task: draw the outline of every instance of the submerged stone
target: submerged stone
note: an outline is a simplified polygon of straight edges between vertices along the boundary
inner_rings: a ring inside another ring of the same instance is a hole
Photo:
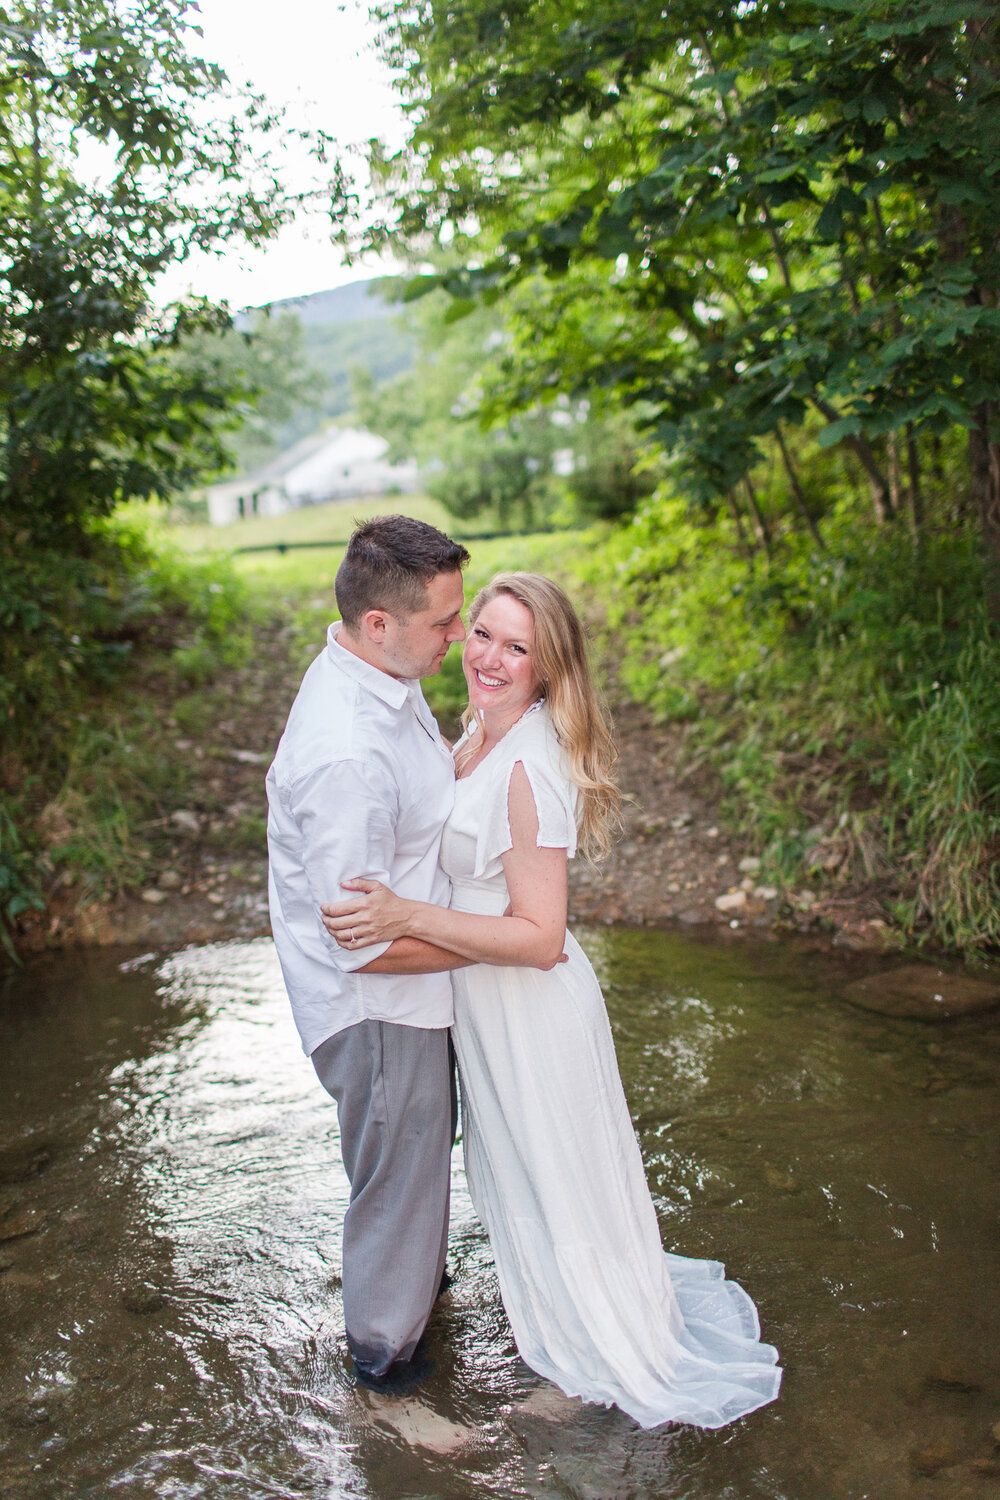
[[[955,1467],[962,1461],[962,1454],[952,1445],[943,1441],[938,1441],[913,1452],[911,1456],[914,1469],[923,1477],[931,1477],[944,1469]]]
[[[10,1213],[0,1225],[0,1242],[8,1242],[38,1233],[45,1226],[46,1216],[44,1211],[29,1207]]]
[[[935,1021],[979,1013],[1000,1008],[1000,984],[959,973],[950,974],[928,965],[913,964],[858,980],[846,986],[841,993],[849,1002],[867,1010],[895,1017]]]

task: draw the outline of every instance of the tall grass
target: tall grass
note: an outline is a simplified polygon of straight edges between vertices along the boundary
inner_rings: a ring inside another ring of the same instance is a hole
[[[847,510],[828,519],[824,553],[795,533],[778,538],[770,565],[741,556],[725,523],[698,526],[677,503],[661,500],[603,545],[581,569],[585,581],[608,602],[607,626],[621,685],[667,720],[684,724],[689,758],[710,762],[722,780],[728,819],[754,841],[770,874],[790,880],[876,878],[894,899],[894,914],[912,936],[970,952],[1000,944],[1000,645],[986,618],[976,534],[952,523],[928,532],[918,552],[907,535],[860,524]]]
[[[197,560],[185,556],[133,514],[94,526],[84,552],[75,556],[22,549],[4,556],[0,586],[3,662],[0,677],[0,721],[4,726],[0,763],[0,926],[8,951],[17,919],[61,886],[76,886],[82,896],[116,891],[138,875],[135,830],[165,796],[179,793],[187,768],[168,747],[163,705],[167,700],[196,692],[249,652],[255,601],[224,559]]]

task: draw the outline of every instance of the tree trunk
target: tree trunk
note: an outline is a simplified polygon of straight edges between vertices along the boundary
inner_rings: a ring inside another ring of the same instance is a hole
[[[755,490],[749,474],[743,476],[743,484],[753,519],[755,534],[769,561],[771,560],[771,535],[765,519],[758,503]]]
[[[997,420],[998,408],[996,403],[985,403],[979,408],[976,425],[969,431],[970,493],[979,515],[987,574],[986,581],[987,603],[991,619],[1000,627],[1000,443],[991,440],[990,427]]]
[[[818,525],[809,508],[799,482],[798,476],[785,442],[781,429],[777,426],[775,434],[794,499],[803,518],[818,547],[823,550],[823,543]]]
[[[843,440],[860,462],[867,478],[877,522],[881,524],[893,518],[894,512],[888,484],[868,439],[862,435],[850,435]],[[839,419],[839,413],[822,398],[814,395],[810,398],[815,407],[830,423]]]
[[[902,507],[902,485],[897,436],[895,432],[889,432],[886,441],[889,475],[889,495],[893,511],[898,514]]]
[[[906,438],[909,484],[909,513],[915,548],[919,546],[923,522],[923,498],[922,494],[919,455],[911,423],[906,424]]]
[[[734,489],[730,488],[726,492],[726,497],[733,520],[740,549],[746,557],[752,571],[754,566],[755,558],[755,550],[752,542],[748,539],[745,529]]]

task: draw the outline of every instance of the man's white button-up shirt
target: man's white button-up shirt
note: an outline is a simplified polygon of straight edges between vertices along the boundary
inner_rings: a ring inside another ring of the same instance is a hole
[[[404,897],[448,906],[451,886],[438,864],[441,833],[454,801],[454,763],[416,681],[396,680],[337,644],[338,623],[329,628],[326,648],[307,670],[267,777],[270,915],[275,943],[304,1052],[310,1054],[331,1035],[362,1020],[373,1019],[433,1029],[448,1027],[453,1020],[452,981],[448,972],[419,975],[362,974],[357,971],[389,948],[386,942],[351,951],[341,948],[321,924],[320,903],[345,899],[341,881],[360,876],[376,877]]]

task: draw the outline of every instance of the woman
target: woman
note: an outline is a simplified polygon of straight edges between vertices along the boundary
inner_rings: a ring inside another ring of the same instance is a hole
[[[461,1079],[466,1170],[473,1203],[490,1236],[503,1299],[521,1357],[569,1395],[619,1406],[647,1428],[670,1420],[717,1428],[775,1398],[780,1382],[776,1350],[760,1342],[756,1309],[739,1286],[723,1279],[722,1264],[665,1254],[621,1083],[603,999],[590,963],[566,929],[567,862],[580,842],[589,852],[607,849],[619,799],[610,772],[615,752],[589,676],[581,627],[565,594],[548,579],[525,573],[500,574],[474,599],[463,660],[469,695],[465,734],[456,749],[457,799],[443,837],[441,860],[453,886],[451,909],[402,900],[375,881],[349,881],[357,896],[328,910],[327,927],[345,947],[415,935],[468,959],[472,966],[455,971],[455,1044]]]

